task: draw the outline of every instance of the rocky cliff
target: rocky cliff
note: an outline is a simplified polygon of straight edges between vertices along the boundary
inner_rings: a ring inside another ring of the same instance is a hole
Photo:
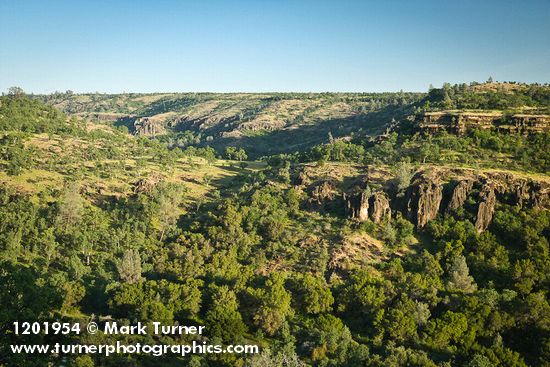
[[[391,219],[391,213],[390,202],[386,194],[380,191],[379,191],[372,194],[369,198],[369,218],[375,223],[380,223],[387,220]]]
[[[436,112],[427,112],[416,117],[417,126],[421,131],[426,132],[446,131],[453,134],[462,135],[467,131],[473,129],[492,129],[500,131],[522,133],[527,133],[546,132],[550,131],[550,115],[520,114],[510,115],[506,115],[499,111],[487,112],[453,111],[440,111]]]
[[[136,119],[134,123],[134,131],[135,135],[148,136],[152,136],[159,135],[165,133],[165,128],[161,122],[155,119],[147,117],[142,117]]]
[[[550,208],[550,182],[544,181],[538,181],[533,179],[500,172],[489,172],[477,173],[473,170],[463,169],[452,169],[433,168],[435,169],[418,171],[413,177],[404,195],[397,195],[392,191],[390,181],[381,189],[373,193],[355,190],[343,194],[344,205],[349,217],[360,221],[371,220],[375,223],[379,223],[391,217],[391,213],[399,211],[420,229],[424,228],[428,223],[439,215],[449,215],[462,208],[472,210],[476,229],[480,232],[486,231],[491,222],[497,206],[499,202],[526,207]],[[468,209],[464,204],[470,198]],[[472,207],[472,200],[476,204]]]
[[[310,197],[310,202],[320,205],[324,202],[327,201],[333,200],[337,193],[337,189],[335,183],[331,181],[322,181],[313,186]]]
[[[423,228],[428,222],[436,217],[439,211],[443,195],[443,188],[436,178],[419,172],[413,179],[411,184],[408,189],[406,195],[406,215],[408,219],[415,223],[418,228]]]
[[[383,191],[379,191],[372,193],[365,191],[349,194],[343,193],[343,199],[346,206],[346,210],[350,217],[362,221],[369,219],[376,223],[380,223],[391,218],[391,213],[390,202],[387,196]]]
[[[472,189],[474,184],[474,180],[470,179],[466,179],[453,182],[452,194],[446,209],[447,213],[451,213],[457,210],[463,206],[470,193]]]
[[[487,182],[483,187],[478,197],[478,207],[475,222],[475,226],[478,232],[481,232],[487,229],[492,220],[495,209],[496,203],[497,202],[495,188],[491,182]]]
[[[346,210],[349,216],[360,221],[364,221],[369,219],[369,195],[365,192],[354,192],[356,193],[349,194],[343,193],[343,199],[346,206]]]

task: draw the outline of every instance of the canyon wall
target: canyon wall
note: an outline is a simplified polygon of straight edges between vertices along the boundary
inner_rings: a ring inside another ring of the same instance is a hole
[[[475,226],[478,232],[482,232],[487,229],[491,222],[497,206],[499,202],[525,207],[550,208],[550,183],[545,181],[537,181],[533,179],[500,172],[493,172],[477,173],[473,170],[459,169],[438,169],[420,171],[415,174],[404,192],[396,194],[389,181],[386,186],[372,193],[367,190],[362,192],[356,188],[350,192],[344,192],[342,196],[346,212],[349,217],[360,221],[371,220],[376,223],[391,218],[392,212],[400,212],[418,228],[422,229],[432,220],[439,215],[451,214],[463,209],[472,211]],[[472,206],[471,201],[466,206],[467,199],[472,199],[475,204]]]
[[[473,129],[492,129],[505,132],[528,133],[546,132],[550,131],[550,115],[536,115],[522,114],[506,115],[501,112],[477,112],[455,111],[442,111],[438,112],[427,112],[416,117],[416,122],[417,126],[421,131],[429,133],[443,130],[453,134],[462,135],[467,131]]]

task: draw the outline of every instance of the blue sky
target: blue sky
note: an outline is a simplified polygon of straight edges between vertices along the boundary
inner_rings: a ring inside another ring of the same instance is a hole
[[[550,0],[503,0],[471,1],[467,0],[307,1],[292,0],[222,1],[115,0],[75,1],[54,0],[50,1],[0,0],[0,91],[17,84],[28,92],[40,93],[70,90],[77,92],[236,91],[398,91],[426,91],[430,83],[437,86],[445,82],[484,81],[490,76],[499,81],[550,82]]]

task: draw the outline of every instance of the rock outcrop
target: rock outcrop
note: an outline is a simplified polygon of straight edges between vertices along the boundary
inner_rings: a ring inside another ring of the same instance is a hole
[[[530,201],[531,197],[531,192],[529,182],[525,180],[520,180],[522,181],[519,181],[514,184],[512,189],[514,194],[515,204],[519,206],[519,207],[523,207],[525,203]]]
[[[499,126],[499,130],[508,130],[511,132],[517,132],[521,133],[526,132],[543,132],[550,131],[550,115],[535,115],[521,114],[517,114],[513,115],[509,124],[503,124]]]
[[[389,220],[391,217],[391,213],[390,202],[388,198],[384,192],[378,191],[371,195],[368,201],[368,208],[369,218],[375,223],[380,223]]]
[[[495,188],[492,183],[488,183],[483,186],[482,190],[479,195],[479,199],[477,213],[476,217],[475,226],[478,232],[482,232],[487,229],[492,220],[495,209],[496,201],[497,203],[496,197]]]
[[[310,201],[320,205],[324,202],[328,201],[333,200],[338,192],[334,183],[330,181],[322,181],[313,187],[311,192],[311,196]]]
[[[376,223],[380,223],[391,218],[391,213],[390,202],[386,194],[382,191],[378,191],[371,194],[365,191],[362,191],[349,194],[344,193],[343,198],[346,204],[346,208],[349,216],[360,221],[365,221],[369,219]]]
[[[469,179],[465,179],[457,182],[452,191],[452,194],[446,209],[447,212],[450,213],[455,211],[463,206],[474,185],[474,181]]]
[[[550,131],[550,115],[535,114],[531,115],[527,114],[519,114],[507,116],[501,112],[445,111],[440,111],[436,112],[427,112],[416,117],[417,124],[421,131],[434,132],[444,130],[452,134],[462,135],[469,130],[474,129],[492,129],[505,132],[528,133],[535,132],[545,132]]]
[[[550,187],[544,187],[541,183],[530,180],[519,180],[512,185],[511,189],[516,205],[522,207],[526,206],[531,207],[547,207],[550,203]]]
[[[134,194],[143,193],[150,193],[164,178],[160,174],[154,173],[147,177],[138,180],[134,184],[133,190]]]
[[[165,129],[161,122],[148,117],[143,117],[141,118],[137,118],[134,123],[134,131],[135,135],[148,136],[152,136],[159,135],[165,133]]]
[[[343,194],[343,199],[345,203],[348,214],[351,218],[357,219],[361,221],[366,221],[369,217],[369,199],[368,193],[363,191],[350,194]]]
[[[451,169],[440,167],[433,167],[429,170],[421,171],[416,173],[405,193],[404,197],[392,193],[390,182],[386,174],[386,185],[377,181],[374,186],[379,188],[372,192],[366,188],[373,183],[373,177],[377,177],[376,172],[370,172],[348,192],[343,194],[344,202],[347,214],[351,218],[364,221],[369,219],[376,223],[381,223],[391,218],[393,210],[401,211],[417,228],[422,229],[440,213],[449,215],[461,208],[473,211],[475,227],[478,232],[483,232],[489,227],[499,202],[529,208],[550,209],[550,180],[539,180],[506,172],[496,171],[477,172],[469,169]],[[464,205],[470,197],[476,202],[475,209]]]
[[[413,183],[407,191],[406,199],[407,197],[406,211],[407,217],[419,228],[423,228],[431,220],[437,216],[443,196],[443,191],[442,186],[429,177],[420,175],[415,179],[413,179]]]
[[[541,183],[537,183],[533,182],[531,186],[532,190],[530,196],[530,202],[533,207],[542,208],[550,208],[550,185],[545,185],[544,187]]]

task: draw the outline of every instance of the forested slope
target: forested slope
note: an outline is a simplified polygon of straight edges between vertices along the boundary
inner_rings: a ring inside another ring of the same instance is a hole
[[[118,321],[131,324],[138,321],[206,325],[207,334],[198,341],[257,344],[262,347],[262,355],[126,356],[67,356],[65,363],[77,366],[473,366],[544,366],[550,364],[550,242],[550,136],[546,133],[523,135],[473,129],[461,137],[441,131],[436,134],[418,133],[414,119],[391,120],[393,116],[429,111],[419,95],[381,114],[379,127],[396,124],[392,131],[374,138],[368,134],[339,139],[332,129],[331,136],[279,151],[261,161],[248,161],[240,144],[215,145],[222,135],[189,144],[174,144],[175,135],[152,139],[132,135],[111,125],[64,114],[51,106],[20,94],[0,97],[0,219],[0,364],[44,366],[62,360],[55,356],[9,354],[6,346],[17,339],[9,330],[12,320]],[[186,101],[173,95],[129,96],[114,107],[110,104],[102,112],[147,116],[167,112],[159,101]],[[108,336],[101,334],[65,337],[71,342],[110,343],[115,339],[134,342],[185,343],[195,337]],[[52,96],[48,102],[71,113],[90,112],[79,96]],[[213,132],[228,122],[223,119],[203,130]],[[363,120],[350,119],[352,131],[359,131]],[[38,335],[33,342],[51,342],[48,336]],[[277,144],[249,136],[251,143]],[[196,137],[195,129],[179,133]],[[177,113],[189,113],[182,104]],[[298,126],[307,136],[313,131]],[[114,97],[99,99],[108,104]]]

